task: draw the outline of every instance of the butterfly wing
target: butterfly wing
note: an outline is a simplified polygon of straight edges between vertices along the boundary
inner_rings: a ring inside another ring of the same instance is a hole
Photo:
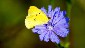
[[[36,18],[37,22],[36,20],[37,24],[35,25],[39,25],[46,24],[48,22],[48,18],[45,13],[41,12],[38,14],[37,14]]]
[[[25,25],[28,29],[32,28],[37,25],[47,24],[46,23],[48,22],[48,18],[45,13],[41,11],[41,10],[34,6],[30,6],[30,7],[28,11],[28,15],[25,20]]]
[[[33,22],[29,16],[27,16],[25,20],[25,25],[28,29],[33,28],[34,25]]]

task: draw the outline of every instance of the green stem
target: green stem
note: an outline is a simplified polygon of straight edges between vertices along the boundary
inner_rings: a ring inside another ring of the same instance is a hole
[[[55,44],[56,46],[56,48],[65,48],[59,44]]]

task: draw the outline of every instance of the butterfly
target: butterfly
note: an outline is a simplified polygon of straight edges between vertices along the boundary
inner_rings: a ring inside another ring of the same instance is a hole
[[[28,10],[28,16],[26,16],[25,22],[25,26],[29,29],[35,27],[37,25],[42,25],[47,23],[49,19],[48,18],[44,12],[36,7],[37,6],[30,6],[30,8]]]

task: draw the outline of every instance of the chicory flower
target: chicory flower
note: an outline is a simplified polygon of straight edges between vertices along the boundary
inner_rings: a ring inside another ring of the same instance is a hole
[[[57,43],[58,45],[60,42],[60,40],[58,36],[62,37],[66,37],[68,35],[69,31],[68,27],[69,29],[69,22],[68,24],[69,18],[65,17],[66,12],[64,11],[60,11],[60,9],[61,8],[57,7],[53,10],[52,11],[52,6],[50,4],[48,7],[48,13],[47,11],[43,6],[41,9],[48,17],[49,18],[50,18],[47,24],[46,24],[35,26],[36,27],[31,30],[35,33],[38,33],[39,35],[40,40],[42,41],[43,40],[47,42],[50,40],[53,42]]]

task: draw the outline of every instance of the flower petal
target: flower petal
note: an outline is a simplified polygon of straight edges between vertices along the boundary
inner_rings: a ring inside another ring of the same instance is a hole
[[[40,30],[45,29],[46,29],[45,25],[38,25],[34,27],[37,29],[42,29]]]
[[[67,23],[63,23],[59,24],[58,25],[56,24],[55,26],[61,26],[65,28],[69,28],[69,24]]]
[[[67,24],[66,20],[64,19],[66,18],[63,18],[54,24],[55,26],[63,24]]]
[[[41,34],[45,31],[42,29],[42,30],[38,28],[39,29],[35,29],[35,28],[31,30],[35,33]]]
[[[48,13],[52,11],[52,6],[50,4],[48,7]]]
[[[51,18],[52,18],[54,14],[53,10],[49,12],[48,12],[47,16]]]
[[[53,17],[54,13],[52,9],[52,6],[50,4],[48,7],[48,12],[47,16],[51,18]]]
[[[47,14],[47,10],[43,7],[40,9],[46,14]]]
[[[49,33],[48,31],[44,38],[44,41],[48,42],[49,40]]]
[[[44,31],[43,33],[39,35],[40,40],[42,41],[43,40],[45,35],[47,32]]]
[[[64,18],[63,12],[58,13],[60,14],[56,14],[55,18],[53,20],[53,24],[57,24],[58,22]]]
[[[58,44],[60,41],[57,35],[52,32],[51,32],[50,36],[50,40],[53,42],[56,42]]]
[[[32,28],[34,29],[31,30],[35,33],[36,33],[40,30],[38,29]]]
[[[68,23],[70,19],[67,17],[65,18],[67,23]]]
[[[39,26],[41,25],[37,26],[34,26],[36,27],[31,30],[35,33],[41,34],[45,31],[47,30],[45,26],[43,25]]]
[[[60,11],[60,7],[56,7],[54,10],[55,13],[58,13]]]
[[[58,35],[62,37],[66,37],[69,32],[68,29],[61,27],[63,26],[57,26],[59,27],[54,27],[54,32]]]

